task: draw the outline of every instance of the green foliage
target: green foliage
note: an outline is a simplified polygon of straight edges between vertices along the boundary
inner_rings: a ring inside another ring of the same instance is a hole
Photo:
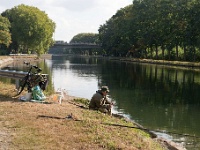
[[[3,44],[7,46],[8,47],[11,42],[11,35],[9,29],[11,25],[10,24],[9,20],[7,18],[3,17],[0,15],[0,44]]]
[[[11,24],[12,42],[13,40],[12,48],[17,49],[15,50],[19,52],[30,53],[36,53],[39,55],[44,53],[48,50],[50,45],[54,42],[53,41],[52,37],[55,29],[55,24],[47,15],[44,11],[40,11],[38,8],[24,5],[23,4],[13,8],[2,13],[2,15],[6,17],[10,20]]]
[[[98,43],[98,34],[92,33],[81,33],[76,35],[75,35],[70,42],[71,43]]]
[[[131,26],[132,26],[131,21],[132,23],[132,12],[131,14],[132,9],[132,5],[130,5],[120,10],[107,21],[104,25],[100,26],[99,31],[99,38],[103,48],[105,51],[105,53],[110,55],[113,54],[116,56],[123,55],[125,55],[130,48],[131,48],[132,44],[134,41],[134,36],[132,36],[132,31],[134,30],[130,30]]]
[[[80,43],[93,44],[97,44],[99,43],[98,34],[92,33],[82,33],[75,35],[70,42],[71,43],[78,43],[82,44]],[[77,49],[73,49],[73,53],[76,54],[92,55],[96,55],[98,53],[98,49],[93,49],[85,50],[83,51],[82,49],[78,48],[75,48]]]
[[[183,49],[183,60],[194,61],[200,56],[197,56],[200,46],[199,42],[200,40],[200,31],[199,27],[200,21],[200,2],[197,0],[188,1],[182,0],[177,1],[171,0],[134,0],[132,5],[126,7],[121,9],[114,15],[103,25],[100,26],[99,31],[99,39],[102,45],[102,47],[106,52],[108,54],[117,56],[121,54],[122,55],[125,53],[130,52],[134,53],[133,57],[147,57],[151,58],[160,59],[179,60],[179,49]],[[161,56],[159,54],[161,50]],[[147,53],[147,48],[149,50]],[[155,53],[155,56],[152,54]]]

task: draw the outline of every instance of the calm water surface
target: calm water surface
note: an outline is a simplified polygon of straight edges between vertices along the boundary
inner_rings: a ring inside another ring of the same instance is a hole
[[[155,131],[158,130],[176,133],[180,133],[192,135],[200,137],[200,70],[183,69],[173,68],[155,65],[148,65],[115,61],[110,61],[106,59],[99,58],[77,57],[56,57],[54,56],[52,60],[47,60],[41,65],[44,71],[52,77],[52,84],[56,90],[59,88],[64,89],[71,95],[90,99],[97,89],[103,85],[107,85],[110,89],[109,98],[117,103],[113,111],[116,113],[120,113],[141,124],[145,127]],[[194,138],[172,134],[156,133],[159,135],[183,144],[189,149],[194,150],[200,150],[200,138]]]
[[[97,89],[103,85],[109,86],[110,90],[109,98],[117,103],[113,112],[121,113],[133,120],[141,124],[145,127],[154,130],[159,130],[177,133],[181,133],[193,135],[200,137],[200,71],[196,71],[187,69],[167,68],[162,66],[150,65],[143,65],[135,63],[131,63],[114,61],[110,61],[106,59],[79,57],[54,57],[52,60],[47,61],[48,66],[52,69],[53,83],[55,88],[59,88],[66,89],[70,95],[72,95],[85,98],[90,99]],[[160,134],[163,136],[178,142],[185,144],[188,149],[200,149],[199,144],[200,139],[194,138],[190,138],[186,136],[180,136],[173,134]]]

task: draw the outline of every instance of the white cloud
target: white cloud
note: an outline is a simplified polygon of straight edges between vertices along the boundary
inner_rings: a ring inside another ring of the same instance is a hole
[[[116,11],[130,4],[132,4],[132,0],[41,0],[36,0],[32,1],[28,0],[14,0],[16,1],[11,0],[7,0],[5,1],[1,1],[0,12],[0,13],[6,10],[6,9],[10,9],[18,5],[23,4],[31,6],[37,7],[41,10],[46,12],[51,19],[56,23],[56,29],[55,34],[54,36],[55,40],[63,40],[69,42],[72,38],[74,36],[79,33],[83,33],[87,32],[92,33],[98,33],[98,30],[99,26],[103,24],[116,13]]]
[[[62,0],[56,0],[58,1],[54,1],[53,4],[55,6],[63,8],[63,7],[68,10],[74,12],[72,11],[77,12],[79,12],[88,11],[86,10],[90,9],[95,6],[95,2],[97,1],[93,0],[64,0],[66,1]]]

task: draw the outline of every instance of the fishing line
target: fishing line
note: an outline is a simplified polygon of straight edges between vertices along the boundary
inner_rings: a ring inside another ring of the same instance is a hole
[[[120,127],[133,128],[143,130],[143,131],[154,132],[166,133],[167,135],[167,133],[170,134],[174,134],[183,136],[195,138],[199,138],[200,140],[200,137],[198,136],[188,134],[184,134],[175,132],[168,131],[154,130],[145,128],[139,127],[130,126],[117,124],[107,123],[101,123],[105,125],[116,126]]]

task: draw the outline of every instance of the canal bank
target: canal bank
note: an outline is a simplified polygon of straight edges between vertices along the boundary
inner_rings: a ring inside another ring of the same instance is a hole
[[[165,66],[180,67],[187,67],[195,69],[200,69],[200,63],[198,62],[191,62],[177,61],[173,61],[161,60],[145,59],[129,58],[108,58],[111,60],[116,60],[130,62],[142,63],[149,64],[163,65]]]
[[[39,57],[37,55],[31,54],[33,55],[16,55],[4,56],[0,56],[0,68],[1,68],[8,65],[9,64],[13,62],[17,62],[16,63],[19,61],[32,62],[40,61],[46,59],[51,59],[52,57],[52,55],[48,54],[44,54]]]
[[[11,57],[7,56],[3,57],[5,56],[0,56],[0,68],[1,68],[12,62],[13,62],[14,59]]]
[[[166,142],[166,141],[165,140],[165,142]]]
[[[8,149],[67,149],[96,149],[100,150],[117,149],[125,150],[129,149],[131,150],[137,149],[160,150],[166,150],[165,146],[160,144],[158,140],[150,138],[148,134],[139,129],[112,126],[113,122],[117,124],[135,126],[134,124],[129,124],[126,120],[102,114],[96,111],[92,111],[85,108],[74,100],[74,97],[68,96],[60,104],[50,99],[49,98],[45,104],[29,102],[22,102],[15,98],[10,98],[13,94],[13,86],[0,83],[0,99],[1,105],[0,114],[1,112],[0,121],[1,133],[4,136],[0,136],[0,142],[1,148]]]

